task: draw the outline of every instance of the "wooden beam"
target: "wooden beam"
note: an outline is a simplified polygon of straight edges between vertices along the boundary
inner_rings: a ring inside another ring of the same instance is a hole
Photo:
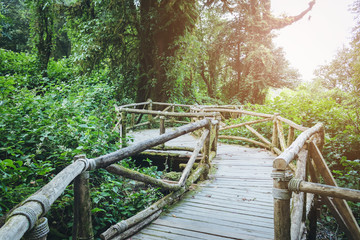
[[[286,144],[284,134],[284,130],[281,122],[279,121],[278,120],[277,125],[278,134],[281,150],[284,151],[285,151],[286,147],[287,147]]]
[[[74,209],[73,216],[74,214],[73,235],[73,240],[87,239],[91,240],[94,239],[94,235],[92,226],[91,207],[91,203],[89,181],[89,171],[86,171],[77,176],[74,180]],[[85,155],[78,155],[74,157],[74,161],[78,161],[82,159],[86,159]]]
[[[295,131],[294,133],[294,128],[290,126],[289,125],[289,130],[287,143],[287,147],[289,147],[292,143],[294,141],[294,137],[295,135],[294,136]]]
[[[281,154],[276,158],[275,159],[273,163],[273,167],[277,169],[286,169],[289,164],[295,157],[299,152],[304,145],[307,140],[314,134],[323,130],[323,126],[320,122],[313,127],[300,134],[296,140]]]
[[[185,134],[207,126],[209,125],[208,119],[204,119],[197,122],[182,126],[171,132],[166,133],[148,140],[146,140],[119,150],[96,158],[92,160],[97,168],[105,168],[110,165],[127,157],[134,155],[152,147],[159,145],[165,142]]]
[[[156,212],[167,206],[172,204],[178,200],[195,181],[200,177],[202,173],[206,170],[207,166],[202,163],[190,176],[186,182],[185,186],[176,191],[169,194],[152,205],[146,209],[142,211],[130,218],[122,221],[112,226],[99,236],[105,240],[112,239],[128,229],[134,226],[150,216]]]
[[[271,146],[271,142],[264,137],[258,132],[255,129],[248,125],[245,125],[246,128],[255,135],[262,141],[266,144],[270,146]]]
[[[304,127],[302,126],[297,124],[292,121],[287,119],[280,116],[278,116],[278,120],[279,120],[298,130],[303,131],[305,131],[309,129],[310,128]]]
[[[287,195],[283,193],[288,189],[288,181],[283,179],[283,180],[278,179],[274,178],[273,183],[274,208],[274,239],[279,240],[289,240],[290,238],[291,221],[290,214],[290,195],[287,199],[285,196],[278,197],[280,196],[275,196],[275,192],[283,192],[281,195]],[[274,169],[272,173],[284,173],[281,175],[285,176],[285,171],[281,170]]]
[[[18,208],[21,212],[22,209],[31,209],[36,219],[45,214],[50,209],[44,209],[43,205],[38,202],[38,200],[34,201],[30,199],[42,199],[46,200],[46,204],[49,208],[58,197],[62,194],[65,189],[84,169],[86,165],[84,161],[76,161],[64,169],[53,178],[49,183],[44,186],[34,194],[25,200],[23,205]],[[10,217],[0,229],[0,235],[2,238],[2,240],[17,240],[21,239],[24,234],[28,229],[30,227],[29,220],[25,215],[15,215]]]
[[[265,144],[258,141],[243,137],[234,136],[230,136],[220,135],[219,134],[218,139],[223,139],[236,140],[249,142],[260,146],[266,148],[270,148],[270,146]]]
[[[300,191],[310,193],[316,194],[329,197],[339,198],[355,202],[360,202],[360,190],[358,190],[346,188],[337,187],[323,184],[307,182],[303,180],[300,184],[299,189]]]
[[[208,136],[210,132],[208,129],[205,129],[201,137],[197,143],[197,144],[194,151],[191,156],[185,168],[182,173],[179,183],[180,186],[184,186],[186,181],[195,162],[196,158],[199,154],[200,151],[204,145],[205,141]]]
[[[274,116],[270,114],[258,113],[249,111],[241,110],[236,110],[220,108],[204,108],[203,111],[206,112],[219,112],[236,113],[244,114],[248,115],[262,117],[267,118],[271,118]]]
[[[303,221],[303,212],[305,201],[305,195],[302,191],[298,193],[293,193],[292,203],[293,205],[291,216],[291,239],[300,239],[300,235],[302,234],[302,229],[300,228],[304,226]],[[295,178],[298,179],[305,180],[306,174],[306,166],[308,155],[308,150],[304,147],[299,153],[298,155],[296,167]]]
[[[350,208],[345,200],[337,198],[333,198],[332,201],[341,215],[353,239],[360,239],[360,229],[354,216]],[[311,156],[315,163],[324,180],[325,184],[338,187],[337,186],[336,182],[331,173],[331,172],[322,156],[321,152],[312,141],[310,144],[310,150]]]
[[[223,127],[218,130],[220,131],[230,129],[241,127],[247,125],[249,125],[263,122],[267,122],[272,120],[272,118],[265,118],[267,119],[262,119],[246,122],[234,125]]]
[[[107,171],[111,173],[131,179],[149,184],[153,186],[156,186],[166,190],[174,191],[179,189],[180,188],[179,184],[170,184],[166,183],[159,179],[154,178],[149,176],[127,168],[121,166],[116,164],[112,164],[106,168]]]
[[[121,112],[134,113],[139,113],[153,115],[167,116],[174,117],[213,117],[218,115],[219,114],[215,112],[211,113],[206,112],[194,113],[177,112],[171,113],[173,112],[166,112],[151,110],[132,109],[123,108],[119,110],[123,111]]]

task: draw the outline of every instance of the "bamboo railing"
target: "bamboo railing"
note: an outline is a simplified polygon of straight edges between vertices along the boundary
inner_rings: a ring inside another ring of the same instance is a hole
[[[154,219],[159,215],[164,207],[176,201],[182,194],[188,190],[189,186],[201,177],[206,178],[210,167],[211,159],[215,156],[217,128],[218,121],[208,118],[202,118],[207,115],[192,115],[204,119],[176,128],[176,130],[142,142],[121,149],[115,152],[92,159],[88,159],[83,155],[75,156],[75,161],[59,173],[47,184],[20,204],[20,206],[15,208],[9,212],[5,223],[0,229],[0,240],[14,240],[21,239],[25,234],[25,239],[46,239],[49,228],[47,221],[44,217],[51,207],[54,202],[64,191],[67,186],[74,180],[74,218],[73,235],[72,239],[94,239],[91,221],[91,202],[89,190],[89,171],[104,168],[111,173],[135,180],[144,182],[171,192],[163,198],[138,214],[111,227],[101,235],[102,239],[107,239],[115,237],[118,239],[124,239],[131,235],[140,228]],[[116,163],[125,158],[129,157],[183,135],[200,129],[204,129],[200,138],[185,168],[182,173],[181,179],[176,183],[168,183],[122,167]],[[201,151],[202,153],[202,158],[197,168],[190,175],[190,171],[193,167],[195,160]]]

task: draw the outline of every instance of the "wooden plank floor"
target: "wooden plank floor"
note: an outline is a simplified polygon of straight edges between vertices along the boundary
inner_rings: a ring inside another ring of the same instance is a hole
[[[272,162],[275,157],[274,155],[265,150],[244,147],[219,143],[217,156],[213,161],[213,166],[216,170],[209,181],[200,184],[197,189],[186,194],[183,199],[152,223],[136,235],[130,238],[131,240],[144,239],[185,239],[204,239],[208,240],[229,239],[273,239],[273,207],[271,170],[272,172]],[[183,140],[179,139],[173,141],[170,145],[195,145],[191,136],[186,136]],[[141,134],[141,140],[144,140],[144,134]]]

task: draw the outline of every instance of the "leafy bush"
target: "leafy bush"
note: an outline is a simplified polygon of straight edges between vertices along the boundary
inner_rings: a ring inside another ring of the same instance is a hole
[[[64,59],[56,62],[50,61],[47,79],[38,74],[35,59],[32,55],[0,50],[0,57],[5,64],[0,65],[0,116],[0,172],[3,176],[0,180],[0,217],[21,201],[47,183],[60,171],[71,162],[74,156],[78,154],[86,154],[88,158],[96,157],[119,149],[118,139],[119,135],[113,130],[115,120],[114,103],[114,89],[107,75],[106,69],[85,75],[80,75],[76,69],[71,68],[71,59]],[[93,208],[94,224],[96,232],[102,232],[107,227],[122,219],[129,217],[150,204],[161,196],[160,192],[152,188],[144,188],[134,191],[133,182],[113,176],[102,170],[91,173],[91,193],[93,201]],[[70,238],[73,221],[73,188],[71,184],[52,207],[48,215],[51,227],[50,239],[56,239]],[[148,174],[160,175],[152,165],[150,168],[136,168]],[[133,167],[127,159],[128,166]]]

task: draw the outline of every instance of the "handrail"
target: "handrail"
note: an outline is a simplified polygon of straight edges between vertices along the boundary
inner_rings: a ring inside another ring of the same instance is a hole
[[[6,222],[0,229],[1,239],[10,240],[19,239],[35,225],[47,213],[54,202],[74,179],[74,189],[89,189],[85,174],[90,170],[104,168],[111,173],[159,187],[172,192],[149,207],[130,218],[117,223],[101,234],[101,239],[120,238],[126,238],[143,226],[146,222],[151,221],[157,217],[165,206],[174,202],[202,175],[207,174],[212,160],[216,153],[217,139],[230,139],[244,141],[269,149],[278,154],[273,163],[274,231],[275,239],[283,240],[300,238],[304,232],[305,226],[304,218],[314,214],[316,207],[317,195],[320,195],[346,234],[353,239],[360,239],[360,229],[345,199],[355,201],[360,201],[360,191],[342,188],[338,187],[321,153],[324,142],[324,128],[321,122],[310,128],[301,126],[276,114],[264,114],[243,110],[241,106],[196,106],[155,102],[148,100],[147,102],[123,105],[115,108],[119,115],[119,121],[116,125],[119,129],[123,141],[126,137],[127,125],[126,113],[131,113],[132,127],[144,125],[151,125],[159,117],[160,131],[160,136],[126,147],[114,152],[92,159],[88,159],[84,156],[76,156],[75,161],[60,172],[47,184],[24,201],[21,205],[10,212]],[[125,158],[139,153],[156,146],[162,150],[171,149],[161,144],[185,134],[197,132],[202,129],[201,136],[182,173],[180,180],[174,183],[168,183],[122,167],[116,163]],[[88,217],[86,225],[91,221],[90,208],[81,208],[78,206],[88,206],[89,196],[84,195],[80,197],[75,194],[74,222],[79,226],[75,226],[73,240],[77,237],[89,239],[93,238],[91,228],[85,229],[76,218],[83,214]],[[235,117],[245,115],[261,118],[228,126],[219,127],[221,119],[225,118],[223,114],[234,114]],[[174,123],[174,117],[182,117],[191,118],[193,122],[182,126],[171,132],[165,133],[165,117],[170,117],[170,122]],[[246,127],[258,140],[251,139],[241,136],[233,136],[219,135],[218,131]],[[253,125],[272,121],[271,140],[251,126]],[[202,158],[197,168],[190,174],[195,162],[202,151]],[[189,108],[189,112],[175,112],[174,107]],[[155,105],[166,106],[162,111],[152,110]],[[283,123],[288,125],[287,139],[286,141]],[[139,123],[144,114],[148,115],[148,121]],[[296,130],[303,131],[294,141]],[[139,114],[138,124],[135,124],[135,114]],[[83,228],[80,237],[76,228]],[[321,176],[325,184],[319,184]],[[148,109],[137,109],[140,105]],[[315,231],[310,227],[310,232]]]
[[[304,213],[306,220],[309,215],[317,216],[311,213],[316,210],[316,197],[312,194],[320,195],[331,211],[346,234],[352,239],[360,239],[360,229],[345,199],[356,201],[360,201],[360,191],[340,188],[337,185],[320,151],[324,143],[324,129],[323,124],[319,123],[314,126],[306,130],[299,135],[296,140],[277,157],[273,160],[273,171],[272,176],[274,180],[273,190],[274,202],[274,227],[275,239],[283,240],[288,239],[300,239],[305,230]],[[295,177],[287,172],[294,159],[296,162]],[[325,184],[313,183],[308,182],[307,179],[310,178],[312,182],[318,182],[319,178],[316,174],[320,174],[324,180]],[[310,219],[316,226],[316,219]],[[314,229],[309,230],[314,235]],[[309,177],[306,169],[309,169]],[[293,192],[298,194],[291,194]],[[330,196],[335,198],[329,198]]]
[[[0,229],[0,235],[2,240],[16,240],[22,238],[25,233],[33,229],[35,222],[47,213],[54,202],[63,192],[68,185],[76,178],[87,171],[101,168],[105,168],[110,172],[143,181],[162,188],[173,191],[170,195],[164,198],[156,205],[158,210],[173,201],[187,190],[189,186],[199,178],[209,168],[208,163],[204,159],[195,171],[189,177],[189,172],[186,170],[182,181],[177,184],[160,183],[160,180],[150,177],[140,173],[136,173],[113,164],[125,158],[136,154],[142,151],[161,144],[180,136],[197,130],[203,128],[207,128],[197,148],[193,153],[197,155],[203,145],[203,156],[207,153],[206,149],[210,149],[211,147],[209,139],[211,139],[210,135],[216,134],[212,125],[219,123],[206,118],[202,120],[182,126],[171,132],[159,136],[119,150],[115,152],[92,159],[88,159],[84,156],[78,157],[76,161],[68,166],[59,173],[47,184],[38,191],[25,200],[20,206],[16,208],[9,214],[5,223]],[[80,206],[91,205],[86,203],[78,201],[78,205],[75,204],[75,213]],[[87,233],[86,239],[92,239],[92,233]],[[76,226],[79,228],[85,228],[89,226]],[[89,186],[77,186],[83,189]],[[82,199],[82,201],[90,201],[90,199]],[[153,214],[153,210],[146,212]],[[85,184],[80,181],[79,184]]]

